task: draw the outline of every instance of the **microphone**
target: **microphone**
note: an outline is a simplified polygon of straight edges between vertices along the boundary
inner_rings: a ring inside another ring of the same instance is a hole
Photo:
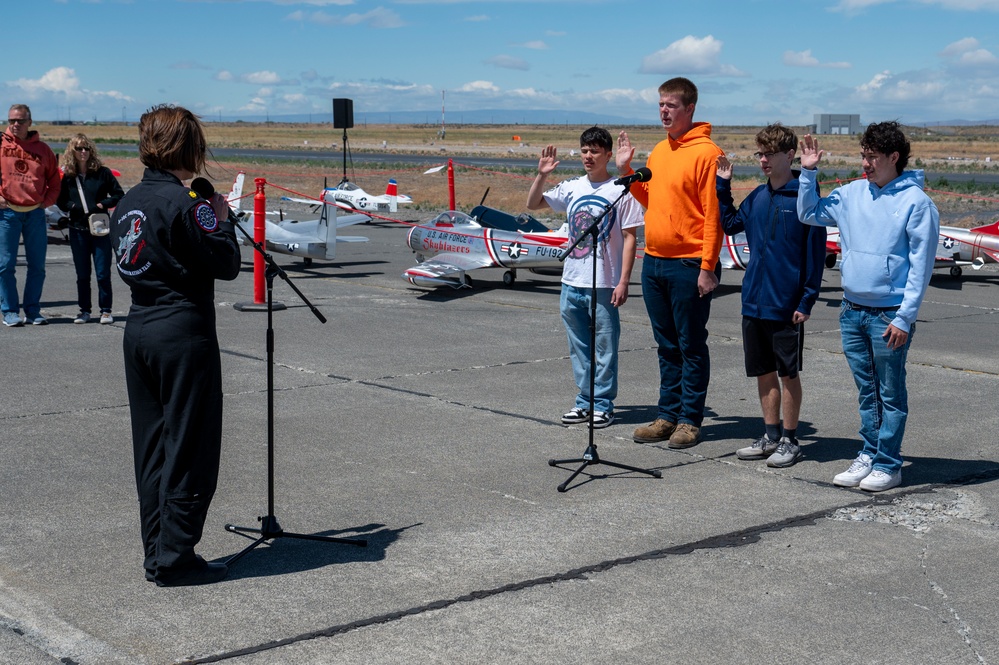
[[[203,198],[210,201],[212,196],[217,192],[210,181],[202,177],[198,177],[191,181],[190,189]],[[227,206],[228,214],[227,221],[235,225],[239,223],[240,219],[233,211],[232,208]]]
[[[646,167],[640,168],[633,174],[619,178],[614,181],[614,185],[621,185],[628,187],[635,182],[648,182],[652,177],[652,171]]]

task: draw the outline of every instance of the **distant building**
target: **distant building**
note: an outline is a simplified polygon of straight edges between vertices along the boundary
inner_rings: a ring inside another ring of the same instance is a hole
[[[858,134],[862,131],[859,114],[814,114],[814,134]]]

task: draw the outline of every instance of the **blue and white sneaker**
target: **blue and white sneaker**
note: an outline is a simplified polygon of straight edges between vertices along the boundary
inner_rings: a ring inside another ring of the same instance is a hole
[[[574,407],[568,412],[562,415],[561,420],[562,424],[575,424],[587,422],[589,418],[589,414],[587,410],[578,407]]]
[[[614,420],[614,416],[613,412],[608,412],[594,411],[593,416],[593,429],[605,428],[612,424]]]
[[[3,324],[8,327],[21,327],[24,323],[17,312],[8,311],[3,313]]]
[[[37,326],[44,325],[48,324],[48,320],[39,314],[34,317],[30,317],[27,319],[33,325]]]

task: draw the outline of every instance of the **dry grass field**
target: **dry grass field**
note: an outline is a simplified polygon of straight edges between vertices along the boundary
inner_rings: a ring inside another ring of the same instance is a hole
[[[515,213],[522,212],[533,173],[533,169],[483,170],[463,165],[462,157],[489,155],[534,159],[546,143],[556,144],[563,159],[558,172],[565,178],[582,172],[568,152],[578,146],[578,136],[585,127],[568,125],[454,125],[447,127],[446,140],[439,137],[439,125],[361,125],[348,130],[350,153],[376,152],[387,153],[384,163],[348,168],[349,179],[372,193],[382,193],[388,177],[395,177],[400,191],[414,197],[413,207],[400,209],[399,218],[424,219],[448,206],[446,171],[424,175],[426,167],[452,159],[456,166],[455,184],[457,207],[466,211],[478,204],[488,190],[486,204]],[[942,173],[999,173],[999,126],[906,128],[913,145],[912,166]],[[239,170],[247,172],[247,194],[252,190],[252,178],[266,178],[270,209],[278,206],[273,202],[287,191],[316,197],[326,179],[334,185],[342,175],[341,161],[287,160],[251,160],[220,158],[211,164],[209,176],[219,189],[225,189]],[[305,151],[339,151],[343,132],[327,124],[239,123],[208,123],[206,129],[211,147],[258,148]],[[926,184],[948,225],[970,226],[994,220],[999,214],[999,187],[986,185],[959,186],[938,180]],[[71,126],[36,124],[44,140],[60,144],[80,130],[101,145],[136,143],[137,127],[118,124]],[[860,174],[859,149],[856,136],[824,135],[819,139],[829,168]],[[754,165],[756,127],[714,127],[713,138],[739,164]],[[650,149],[664,136],[660,126],[606,127],[614,136],[624,128],[639,151],[635,161],[641,163]],[[135,157],[109,150],[105,162],[122,172],[121,183],[128,188],[141,177],[142,166]],[[391,161],[391,153],[425,155],[426,164],[418,167]],[[742,197],[763,179],[738,178],[733,186]],[[794,128],[801,137],[805,128]]]

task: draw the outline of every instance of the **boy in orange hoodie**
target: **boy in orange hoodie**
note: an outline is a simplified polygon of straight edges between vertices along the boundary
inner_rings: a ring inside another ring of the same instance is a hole
[[[660,118],[668,136],[653,149],[646,164],[653,174],[651,181],[632,185],[631,193],[645,208],[645,253],[642,272],[643,296],[657,343],[660,372],[660,393],[657,418],[651,424],[635,429],[634,441],[644,443],[668,440],[670,449],[688,448],[699,443],[710,370],[706,328],[712,294],[720,279],[718,258],[723,236],[715,184],[716,158],[723,153],[710,138],[711,124],[692,121],[697,99],[697,87],[686,78],[676,77],[660,85]],[[616,162],[621,175],[630,174],[634,150],[625,132],[619,134]]]

